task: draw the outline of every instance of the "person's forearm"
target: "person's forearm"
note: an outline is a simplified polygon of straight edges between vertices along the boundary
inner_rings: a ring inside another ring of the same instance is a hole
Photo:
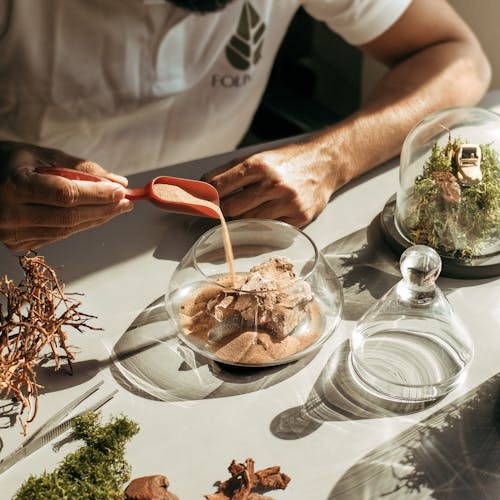
[[[398,154],[406,136],[413,126],[431,112],[448,107],[477,104],[488,88],[490,77],[490,67],[479,46],[460,42],[449,42],[432,46],[416,54],[393,67],[376,87],[370,97],[357,113],[336,125],[323,131],[312,140],[314,146],[321,149],[321,156],[331,157],[329,163],[332,170],[332,192],[354,178]]]

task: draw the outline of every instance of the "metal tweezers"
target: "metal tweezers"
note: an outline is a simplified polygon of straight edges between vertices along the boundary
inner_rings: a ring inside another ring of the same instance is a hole
[[[60,410],[39,428],[13,452],[0,461],[0,475],[19,461],[33,453],[54,439],[70,429],[75,419],[89,411],[96,411],[115,396],[114,395],[119,391],[116,389],[98,401],[88,408],[68,419],[64,420],[78,405],[98,390],[103,383],[102,380]]]

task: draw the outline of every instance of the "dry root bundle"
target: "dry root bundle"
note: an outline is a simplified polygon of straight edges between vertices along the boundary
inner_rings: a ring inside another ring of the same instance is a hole
[[[0,395],[14,398],[20,402],[19,419],[26,410],[28,415],[21,422],[26,434],[26,424],[35,418],[38,405],[38,392],[42,386],[38,384],[35,369],[42,359],[52,355],[55,363],[55,370],[59,369],[61,360],[66,359],[70,367],[74,355],[67,343],[67,334],[63,327],[72,327],[81,332],[85,328],[96,330],[87,323],[93,316],[79,312],[80,301],[72,297],[65,296],[63,284],[58,281],[55,271],[46,264],[43,256],[33,255],[24,255],[19,258],[19,262],[24,272],[24,277],[18,285],[5,276],[0,279]]]

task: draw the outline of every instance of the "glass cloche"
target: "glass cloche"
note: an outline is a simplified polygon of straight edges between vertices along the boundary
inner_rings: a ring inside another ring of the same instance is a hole
[[[473,344],[465,326],[436,282],[441,270],[441,260],[435,249],[422,245],[415,245],[405,250],[400,259],[401,280],[378,300],[357,322],[351,336],[351,351],[350,360],[355,379],[370,391],[385,399],[409,402],[431,401],[442,397],[455,388],[463,380],[473,355]]]
[[[395,199],[389,201],[382,215],[382,228],[391,243],[395,243],[401,251],[412,245],[426,245],[435,249],[443,260],[443,274],[452,277],[470,278],[494,276],[500,273],[500,116],[488,110],[471,107],[458,107],[438,111],[425,118],[410,131],[403,145],[400,164],[399,187]]]

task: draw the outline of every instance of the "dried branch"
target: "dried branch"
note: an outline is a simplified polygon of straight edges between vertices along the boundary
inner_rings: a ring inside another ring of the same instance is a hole
[[[265,496],[261,493],[276,489],[280,489],[284,490],[292,478],[281,472],[279,466],[273,466],[259,471],[255,471],[253,458],[247,458],[244,463],[239,463],[233,460],[228,468],[231,476],[228,480],[218,483],[218,491],[214,494],[209,494],[205,495],[205,500],[268,500],[270,497]]]
[[[75,355],[67,344],[67,333],[63,328],[69,326],[82,333],[84,329],[100,330],[89,325],[87,321],[96,317],[78,311],[81,301],[64,294],[64,284],[60,283],[54,270],[45,263],[44,257],[32,253],[19,257],[19,263],[24,272],[24,277],[17,286],[6,275],[0,279],[0,395],[14,398],[22,404],[18,415],[25,434],[29,422],[33,421],[37,413],[39,389],[43,387],[37,382],[35,368],[49,352],[55,361],[55,370],[59,370],[61,360],[66,359],[70,364]],[[23,423],[22,415],[26,410],[27,415]]]

